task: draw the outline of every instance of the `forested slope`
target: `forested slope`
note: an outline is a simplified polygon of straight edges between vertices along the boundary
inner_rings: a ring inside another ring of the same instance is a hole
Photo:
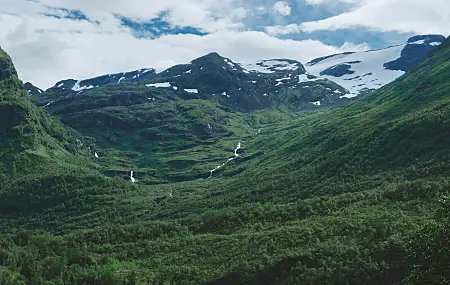
[[[8,232],[0,240],[0,284],[13,284],[448,284],[449,240],[448,198],[450,187],[449,170],[450,126],[450,43],[449,39],[420,66],[394,82],[342,109],[313,113],[282,120],[277,124],[253,123],[257,133],[243,133],[243,151],[212,178],[158,185],[131,184],[131,181],[107,178],[95,170],[99,167],[89,156],[89,150],[72,150],[64,145],[65,138],[79,135],[62,126],[63,134],[60,139],[40,122],[34,131],[17,133],[14,140],[2,131],[2,162],[6,165],[4,157],[15,160],[15,171],[4,172],[2,192],[1,232]],[[14,76],[2,81],[2,100],[11,105],[11,94],[24,93],[14,83],[18,79]],[[38,137],[39,161],[34,153],[37,149],[22,143],[27,133]],[[24,99],[25,109],[53,122],[52,118]],[[30,169],[24,162],[25,158],[38,167]],[[10,145],[17,138],[22,149]],[[47,232],[23,231],[25,229],[41,229]],[[23,177],[15,180],[14,173]]]

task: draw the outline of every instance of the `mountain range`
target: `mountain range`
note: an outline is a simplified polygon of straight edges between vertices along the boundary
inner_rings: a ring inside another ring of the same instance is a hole
[[[197,97],[208,98],[212,96],[238,97],[238,99],[224,99],[226,105],[243,110],[250,110],[266,108],[272,105],[286,102],[285,96],[280,100],[278,93],[289,93],[287,102],[297,107],[299,101],[317,106],[323,105],[328,106],[343,98],[351,98],[377,89],[394,80],[424,60],[428,53],[445,40],[445,36],[437,35],[412,36],[405,44],[386,48],[386,49],[355,53],[354,52],[326,56],[312,60],[304,66],[298,61],[287,59],[273,59],[243,64],[234,62],[215,53],[208,54],[187,64],[174,66],[165,71],[159,72],[152,68],[141,69],[135,71],[103,75],[98,77],[82,80],[68,79],[57,82],[50,90],[71,90],[78,93],[82,91],[113,84],[145,84],[149,87],[164,88],[172,88],[182,96],[185,92]],[[27,82],[29,94],[39,95],[41,90]],[[246,102],[238,102],[244,98]],[[274,99],[263,97],[275,97]]]
[[[419,36],[409,40],[407,44],[378,51],[335,55],[314,60],[306,64],[286,59],[263,60],[253,64],[240,64],[214,53],[160,72],[150,69],[108,75],[86,80],[62,80],[46,91],[20,81],[10,57],[0,48],[0,252],[0,284],[240,284],[390,284],[395,285],[448,284],[449,230],[450,117],[450,40],[435,36]],[[365,85],[352,89],[358,80]]]
[[[272,107],[282,104],[298,108],[306,108],[321,105],[331,105],[347,92],[344,88],[326,79],[321,79],[308,73],[300,62],[284,59],[278,59],[261,61],[251,65],[238,64],[214,52],[194,60],[188,64],[174,66],[158,74],[151,69],[119,74],[107,75],[96,78],[79,81],[71,79],[59,82],[43,95],[37,94],[41,103],[45,105],[53,101],[53,105],[58,104],[58,100],[80,95],[96,88],[115,84],[128,85],[132,88],[147,86],[149,90],[162,89],[166,93],[176,97],[187,99],[206,99],[215,101],[225,106],[241,111],[247,111]],[[40,99],[46,97],[46,101]]]

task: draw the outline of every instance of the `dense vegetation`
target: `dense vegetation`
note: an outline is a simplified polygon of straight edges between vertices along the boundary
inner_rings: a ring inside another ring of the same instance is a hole
[[[20,131],[11,136],[6,120],[2,120],[1,147],[2,171],[0,189],[0,231],[4,233],[0,240],[0,284],[406,284],[450,284],[446,273],[450,261],[449,248],[450,140],[450,39],[443,45],[418,68],[398,80],[342,109],[293,114],[278,110],[265,110],[249,114],[221,113],[231,122],[230,135],[212,138],[207,150],[218,148],[211,156],[220,156],[202,169],[195,163],[188,163],[186,169],[207,176],[209,167],[232,157],[235,144],[241,140],[244,147],[239,157],[216,172],[212,178],[161,184],[155,181],[133,184],[125,179],[104,177],[107,168],[120,169],[117,162],[106,155],[105,161],[96,161],[88,147],[96,147],[33,105],[14,76],[0,82],[1,103],[10,106],[20,101],[27,114],[12,127]],[[205,145],[199,144],[198,151],[168,150],[158,144],[160,159],[174,160],[195,155],[199,162],[205,159],[200,152]],[[187,100],[188,114],[217,106],[201,101]],[[134,163],[132,154],[126,158],[127,148],[112,150],[116,159]],[[208,114],[200,113],[191,117],[209,121]],[[30,136],[36,138],[33,145],[24,144]],[[88,128],[85,135],[95,138],[95,132]],[[133,143],[133,138],[125,137],[120,141]],[[31,123],[32,131],[21,131]]]

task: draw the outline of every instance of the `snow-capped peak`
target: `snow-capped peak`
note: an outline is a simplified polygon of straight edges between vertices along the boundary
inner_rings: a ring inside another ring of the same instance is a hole
[[[445,36],[433,35],[423,35],[410,38],[407,42],[401,45],[393,46],[383,49],[364,52],[338,54],[324,57],[313,60],[305,65],[308,71],[323,78],[331,80],[339,84],[349,90],[351,94],[357,95],[372,91],[381,87],[393,81],[424,60],[428,53],[445,40]]]
[[[268,73],[272,73],[286,71],[294,71],[300,68],[303,69],[303,65],[299,62],[293,60],[283,59],[273,59],[269,60],[261,60],[254,63],[244,63],[240,65],[248,71],[253,72]]]
[[[145,69],[141,69],[129,72],[125,72],[112,74],[108,74],[92,78],[82,80],[78,80],[70,79],[64,80],[57,83],[51,88],[58,88],[67,89],[75,91],[79,91],[107,85],[112,84],[125,84],[136,83],[144,80],[151,76],[156,75],[156,70],[151,68],[147,68]]]

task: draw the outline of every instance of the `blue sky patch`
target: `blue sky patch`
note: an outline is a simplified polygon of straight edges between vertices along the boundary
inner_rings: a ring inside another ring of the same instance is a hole
[[[300,0],[289,3],[291,8],[291,14],[287,16],[279,15],[271,11],[273,5],[273,1],[259,1],[268,13],[252,15],[243,20],[246,29],[264,32],[266,27],[280,25],[299,24],[310,21],[316,21],[332,17],[351,10],[355,6],[352,4],[344,4],[340,2],[331,3],[327,5],[313,5],[309,4],[304,0]],[[346,42],[350,42],[356,44],[367,44],[372,48],[376,49],[398,44],[402,43],[409,38],[412,34],[402,34],[394,32],[382,32],[372,31],[365,28],[353,28],[334,31],[320,31],[309,33],[301,32],[285,35],[280,35],[276,37],[283,39],[304,40],[310,39],[320,41],[328,45],[341,46]],[[135,37],[140,38],[157,38],[164,35],[191,34],[203,36],[208,34],[199,28],[174,26],[166,21],[167,13],[163,12],[156,18],[145,21],[132,19],[117,15],[123,25],[131,29]],[[247,9],[252,9],[251,1],[243,7]]]
[[[45,16],[49,17],[53,17],[59,19],[63,18],[66,19],[74,20],[78,20],[80,21],[85,20],[89,21],[89,20],[85,14],[78,10],[71,10],[63,8],[53,8],[52,6],[51,10],[55,11],[54,12],[44,13]]]
[[[158,17],[148,21],[136,21],[125,17],[117,16],[121,21],[123,26],[130,28],[133,32],[134,36],[138,38],[156,38],[164,35],[177,34],[192,34],[202,36],[207,34],[199,29],[191,27],[176,27],[171,26],[168,22],[164,20],[165,13],[161,13]]]

